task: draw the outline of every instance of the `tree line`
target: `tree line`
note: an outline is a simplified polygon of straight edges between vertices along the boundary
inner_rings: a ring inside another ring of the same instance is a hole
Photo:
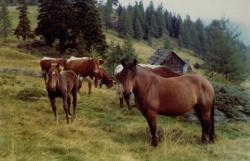
[[[120,37],[125,37],[128,35],[136,39],[140,40],[142,39],[148,41],[150,45],[153,38],[164,38],[164,47],[170,49],[171,49],[171,41],[176,41],[178,46],[179,47],[193,50],[200,57],[206,61],[205,66],[209,71],[214,71],[219,73],[223,73],[223,75],[226,79],[237,80],[244,80],[247,76],[246,46],[239,38],[240,34],[237,29],[231,27],[229,20],[224,19],[218,20],[213,20],[209,25],[205,26],[200,18],[195,21],[191,20],[190,16],[187,15],[184,19],[178,14],[173,13],[164,8],[162,4],[156,7],[154,5],[153,1],[145,8],[142,1],[136,2],[134,6],[130,5],[126,7],[119,5],[117,7],[113,0],[107,0],[106,3],[99,1],[98,8],[101,15],[102,22],[106,29],[111,29],[117,31]]]
[[[136,2],[134,6],[130,5],[126,7],[119,5],[118,0],[108,0],[104,3],[100,0],[98,4],[93,0],[41,0],[39,4],[39,8],[38,25],[34,32],[31,31],[27,14],[27,7],[28,1],[24,0],[18,0],[19,22],[15,30],[15,35],[19,38],[25,40],[33,36],[34,34],[40,36],[49,46],[56,42],[59,46],[61,55],[68,48],[80,49],[81,48],[88,52],[95,50],[99,52],[102,56],[106,57],[111,66],[118,63],[120,58],[127,57],[136,57],[133,47],[131,37],[138,40],[142,39],[151,42],[153,38],[160,38],[164,37],[164,48],[171,48],[171,42],[176,41],[179,47],[194,50],[206,62],[204,67],[211,71],[222,73],[226,79],[235,80],[244,80],[247,76],[248,65],[246,65],[249,55],[244,44],[239,39],[239,32],[230,26],[230,22],[224,19],[220,20],[213,20],[211,24],[206,27],[199,18],[194,23],[188,15],[184,19],[179,15],[170,12],[159,5],[156,9],[152,1],[148,7],[144,8],[142,1]],[[7,4],[5,0],[0,0],[0,34],[5,38],[7,37],[11,26],[9,19]],[[117,31],[120,36],[126,38],[125,45],[121,47],[119,44],[111,44],[108,51],[105,50],[107,46],[103,32],[103,28]]]

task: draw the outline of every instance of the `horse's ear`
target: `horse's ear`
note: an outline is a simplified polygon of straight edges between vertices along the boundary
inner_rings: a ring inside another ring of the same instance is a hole
[[[133,66],[136,66],[137,64],[137,60],[135,58],[133,61]]]
[[[126,67],[127,63],[128,62],[124,59],[122,59],[121,63],[124,69]]]

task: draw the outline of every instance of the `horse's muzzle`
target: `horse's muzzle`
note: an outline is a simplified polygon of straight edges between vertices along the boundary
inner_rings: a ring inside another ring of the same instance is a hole
[[[123,95],[126,100],[129,100],[130,98],[131,92],[123,92]]]

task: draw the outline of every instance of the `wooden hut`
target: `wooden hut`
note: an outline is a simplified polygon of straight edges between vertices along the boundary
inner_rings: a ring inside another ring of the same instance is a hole
[[[163,65],[169,68],[175,72],[180,73],[185,73],[192,70],[192,69],[188,61],[181,58],[174,52],[167,49],[157,49],[154,54],[150,57],[148,63],[154,65]]]

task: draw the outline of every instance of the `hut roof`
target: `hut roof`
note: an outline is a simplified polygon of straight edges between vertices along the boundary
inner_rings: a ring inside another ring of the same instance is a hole
[[[167,49],[159,49],[161,48],[157,49],[153,55],[149,58],[148,63],[154,65],[159,65],[163,64],[165,60],[170,54],[174,54],[177,58],[181,60],[183,64],[188,64],[188,62],[179,57],[176,53]]]

